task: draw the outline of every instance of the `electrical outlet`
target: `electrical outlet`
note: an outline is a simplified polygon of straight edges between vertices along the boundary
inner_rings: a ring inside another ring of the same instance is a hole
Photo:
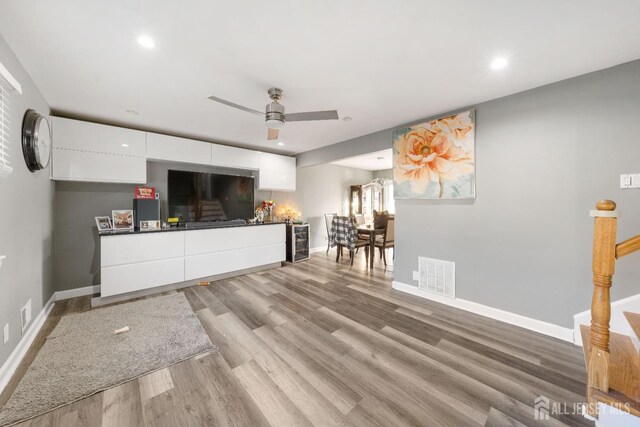
[[[413,280],[418,281],[420,280],[420,275],[418,271],[413,271]]]
[[[24,333],[31,320],[31,299],[29,299],[26,304],[22,308],[20,312],[21,318],[21,323],[22,333]]]
[[[3,331],[3,344],[6,344],[9,340],[9,325],[8,323],[4,326]]]

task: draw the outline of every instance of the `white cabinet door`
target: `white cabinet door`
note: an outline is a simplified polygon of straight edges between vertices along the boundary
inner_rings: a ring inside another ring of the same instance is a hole
[[[183,282],[185,280],[184,275],[184,257],[171,259],[139,263],[127,264],[105,267],[101,268],[101,297],[107,297],[137,291],[154,287]]]
[[[57,180],[77,181],[145,184],[147,179],[146,162],[145,157],[132,157],[119,155],[54,148],[52,152],[52,179]]]
[[[146,151],[146,137],[145,132],[123,128],[57,117],[52,117],[52,144],[54,148],[82,151],[138,157],[145,157]]]
[[[295,191],[296,187],[296,159],[292,157],[278,155],[260,152],[260,158],[259,181],[258,190],[265,190]]]
[[[265,246],[250,247],[185,257],[185,280],[191,280],[204,277],[212,276],[274,263],[280,262],[285,259],[286,243],[277,243]]]
[[[246,226],[204,230],[194,230],[185,232],[185,252],[186,256],[226,251],[249,247],[262,246],[279,243],[284,243],[286,238],[285,224],[266,224],[264,225],[250,225]]]
[[[151,160],[161,160],[186,163],[209,165],[211,161],[211,156],[212,144],[205,142],[182,138],[152,133],[147,133],[147,158]]]
[[[155,232],[135,234],[109,235],[101,237],[101,267],[142,262],[180,257],[184,256],[184,232],[176,231],[169,231],[167,232]]]
[[[216,166],[245,169],[258,170],[260,165],[260,153],[256,151],[220,145],[212,144],[212,149],[211,164]]]

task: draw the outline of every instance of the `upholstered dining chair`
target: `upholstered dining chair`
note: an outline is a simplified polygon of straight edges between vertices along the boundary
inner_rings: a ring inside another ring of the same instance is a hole
[[[395,220],[394,216],[388,216],[385,227],[385,231],[382,235],[376,236],[375,247],[379,248],[381,257],[383,260],[385,266],[387,265],[386,260],[386,249],[391,248],[393,249],[393,258],[395,258],[394,233]]]
[[[341,255],[342,249],[345,246],[349,251],[351,267],[353,264],[355,256],[355,251],[360,247],[365,247],[365,254],[367,263],[371,254],[369,254],[369,249],[370,243],[368,239],[362,239],[358,238],[357,228],[349,217],[345,216],[337,216],[333,218],[331,227],[330,236],[331,246],[337,246],[336,262],[338,262]]]
[[[328,254],[329,251],[331,246],[331,239],[330,234],[332,222],[333,218],[337,216],[339,214],[335,213],[325,213],[324,216],[327,234],[327,240],[328,244],[326,253]]]

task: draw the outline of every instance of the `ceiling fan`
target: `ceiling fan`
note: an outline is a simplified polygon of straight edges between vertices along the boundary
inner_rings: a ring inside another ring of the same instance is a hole
[[[285,114],[285,107],[277,101],[281,99],[283,91],[276,87],[268,89],[268,94],[272,101],[270,104],[267,104],[264,113],[214,96],[209,96],[208,99],[235,108],[254,114],[265,116],[265,123],[268,129],[268,140],[276,140],[278,137],[279,129],[283,127],[286,122],[301,121],[328,120],[336,120],[339,118],[336,110],[307,112]]]

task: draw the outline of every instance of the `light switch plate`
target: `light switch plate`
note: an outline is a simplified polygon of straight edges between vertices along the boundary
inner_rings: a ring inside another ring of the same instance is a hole
[[[621,174],[620,177],[620,188],[624,189],[629,188],[631,188],[631,175],[629,174]]]
[[[636,188],[640,188],[640,174],[636,173],[637,174],[621,174],[620,177],[620,188],[625,189]]]
[[[9,325],[8,323],[4,326],[3,331],[3,344],[6,344],[9,340]]]
[[[420,280],[420,276],[418,271],[413,271],[413,280],[418,281]]]

